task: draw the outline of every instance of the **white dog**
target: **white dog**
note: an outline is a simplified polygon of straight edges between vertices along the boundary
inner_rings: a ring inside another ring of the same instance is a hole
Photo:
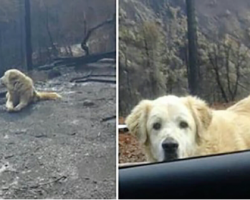
[[[186,97],[180,97],[169,95],[153,100],[143,100],[135,107],[125,121],[131,133],[137,137],[145,152],[147,159],[150,162],[174,160],[173,159],[212,154],[229,152],[243,150],[250,148],[250,97],[248,97],[226,110],[217,111],[209,108],[205,102],[195,97],[190,96]]]
[[[32,79],[20,71],[16,69],[10,69],[5,72],[4,76],[0,78],[0,80],[1,84],[5,85],[8,91],[7,90],[6,99],[7,99],[6,103],[6,107],[8,112],[17,112],[28,106],[31,103],[36,102],[40,100],[52,100],[61,99],[62,97],[58,94],[54,92],[39,92],[35,90],[34,85]]]

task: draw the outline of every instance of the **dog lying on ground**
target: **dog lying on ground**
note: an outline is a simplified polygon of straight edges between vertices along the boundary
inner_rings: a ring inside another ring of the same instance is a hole
[[[60,95],[54,92],[39,92],[35,90],[33,82],[31,78],[30,78],[20,71],[15,69],[10,69],[5,72],[4,76],[0,79],[2,84],[6,86],[7,90],[6,99],[7,97],[6,107],[8,112],[16,112],[21,110],[27,106],[28,104],[36,102],[40,100],[54,100],[59,99],[62,97]]]
[[[149,162],[163,161],[167,161],[175,159],[214,154],[230,152],[250,149],[250,96],[242,100],[225,110],[214,110],[208,107],[206,103],[202,100],[193,96],[181,97],[170,95],[153,100],[143,100],[135,107],[125,121],[131,134],[136,136],[143,148]]]

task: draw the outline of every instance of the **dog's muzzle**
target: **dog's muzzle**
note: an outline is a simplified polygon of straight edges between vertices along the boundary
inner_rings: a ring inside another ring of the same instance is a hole
[[[177,141],[172,138],[167,138],[162,142],[162,146],[164,153],[164,161],[168,161],[173,160],[178,158],[178,147],[179,145]]]

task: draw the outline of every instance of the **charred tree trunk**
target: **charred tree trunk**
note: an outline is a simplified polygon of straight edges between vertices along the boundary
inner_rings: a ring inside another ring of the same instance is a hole
[[[28,70],[32,70],[33,69],[32,60],[32,53],[31,30],[31,19],[30,14],[31,16],[30,7],[30,0],[25,0],[25,39],[26,61],[27,68]]]
[[[113,42],[114,50],[116,50],[116,41],[118,40],[118,36],[117,38],[115,37],[119,35],[117,35],[116,30],[116,23],[117,25],[116,21],[115,21],[113,29],[113,33],[112,38],[113,36]],[[115,20],[117,20],[116,17],[116,12],[113,17],[114,17]]]
[[[24,35],[24,19],[23,14],[24,16],[24,11],[23,0],[19,0],[19,26],[20,30],[19,28],[20,36],[19,45],[20,57],[21,65],[24,65],[25,58],[24,47],[24,39],[23,41]]]
[[[4,60],[1,58],[4,58],[3,54],[2,41],[2,37],[1,24],[0,25],[0,59],[1,57],[0,62],[0,67],[1,71],[0,69],[0,74],[2,74],[4,65]]]
[[[193,95],[197,95],[198,93],[198,76],[197,57],[197,30],[195,16],[195,9],[194,0],[186,0],[187,12],[188,33],[188,44],[189,54],[188,73],[188,81],[190,93]]]
[[[87,44],[87,42],[89,39],[91,35],[95,30],[104,26],[105,25],[111,24],[112,23],[116,23],[116,21],[115,14],[112,18],[108,19],[105,21],[97,25],[90,29],[89,29],[82,42],[81,43],[81,47],[85,52],[86,56],[90,55],[89,54],[89,48]]]
[[[213,53],[209,53],[209,59],[212,66],[212,68],[215,74],[215,79],[217,83],[219,89],[221,93],[222,97],[224,100],[224,101],[228,103],[229,102],[226,92],[224,88],[220,77],[219,70],[218,57],[219,57],[216,53],[218,48],[218,52],[219,50],[219,45],[218,43],[217,47],[214,48],[214,52]]]
[[[45,2],[44,1],[44,6],[46,11],[46,15],[45,22],[48,35],[51,48],[52,48],[52,54],[55,58],[57,55],[57,49],[55,45],[54,46],[54,41],[52,35],[49,24],[49,9]]]

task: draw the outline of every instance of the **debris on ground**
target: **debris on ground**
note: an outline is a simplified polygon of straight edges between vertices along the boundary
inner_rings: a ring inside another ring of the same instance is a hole
[[[19,113],[8,113],[5,109],[5,97],[0,98],[0,198],[23,199],[28,198],[37,199],[48,198],[52,199],[57,198],[77,199],[78,198],[87,199],[96,198],[100,199],[107,198],[115,198],[116,194],[116,125],[115,121],[102,122],[101,119],[116,114],[116,89],[114,84],[89,82],[90,83],[70,83],[71,79],[78,76],[83,76],[89,73],[89,69],[76,72],[73,68],[64,68],[60,69],[60,73],[54,73],[53,79],[46,81],[41,80],[35,81],[35,86],[38,91],[54,91],[62,95],[63,99],[58,101],[42,101],[29,106]],[[115,74],[115,67],[107,69],[103,68],[99,70],[93,67],[92,72],[98,74],[106,73]]]

